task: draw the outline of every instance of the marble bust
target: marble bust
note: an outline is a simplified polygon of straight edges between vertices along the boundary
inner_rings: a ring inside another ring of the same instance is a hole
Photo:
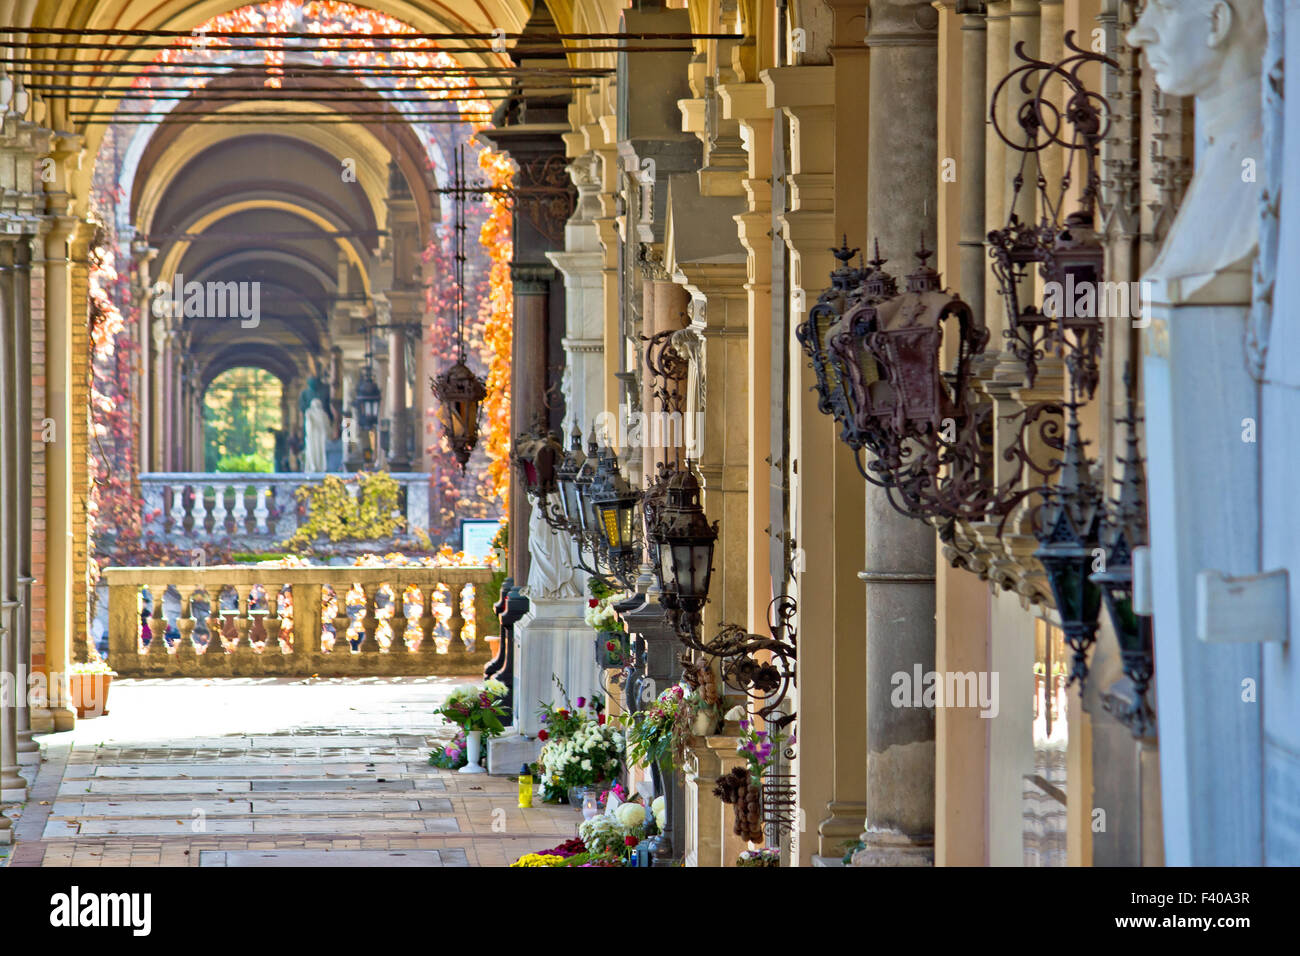
[[[1174,96],[1194,96],[1199,133],[1194,175],[1160,253],[1143,278],[1165,284],[1174,299],[1187,300],[1222,272],[1248,271],[1259,243],[1259,178],[1263,161],[1261,79],[1267,32],[1262,0],[1149,0],[1140,19],[1127,35],[1128,43],[1143,49],[1160,91]]]

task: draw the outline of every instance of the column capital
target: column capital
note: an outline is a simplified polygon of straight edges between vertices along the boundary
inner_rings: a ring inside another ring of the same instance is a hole
[[[510,269],[514,295],[540,295],[549,294],[550,284],[558,274],[553,266],[545,263],[512,263]]]

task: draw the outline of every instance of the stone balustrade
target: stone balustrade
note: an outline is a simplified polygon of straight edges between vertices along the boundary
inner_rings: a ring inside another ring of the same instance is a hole
[[[292,536],[301,522],[295,491],[302,486],[320,482],[332,473],[319,472],[256,473],[151,472],[139,474],[145,530],[167,538],[178,547],[232,537],[249,548],[272,545]],[[400,502],[408,534],[429,527],[429,473],[393,472],[388,474],[400,485]],[[360,491],[355,473],[337,473],[354,496]]]
[[[358,568],[321,566],[282,568],[248,565],[175,568],[106,568],[103,573],[109,593],[109,663],[119,675],[130,677],[479,674],[491,655],[486,633],[496,623],[485,586],[493,576],[489,568],[443,567]]]

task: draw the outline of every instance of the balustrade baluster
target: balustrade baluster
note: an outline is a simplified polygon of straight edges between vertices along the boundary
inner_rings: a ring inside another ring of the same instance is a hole
[[[203,665],[209,669],[225,667],[226,648],[223,634],[224,624],[221,607],[222,586],[214,580],[206,585],[209,601],[209,638],[202,660]]]
[[[496,624],[493,609],[493,602],[487,598],[487,585],[481,581],[473,582],[474,596],[473,603],[475,635],[475,653],[487,653],[490,646],[487,642],[489,627]]]
[[[436,587],[431,583],[426,583],[421,585],[421,607],[422,611],[420,621],[421,639],[419,649],[420,654],[427,658],[431,658],[437,655],[437,650],[435,637],[436,619],[434,608],[436,597]]]
[[[402,654],[409,653],[411,649],[406,639],[406,629],[409,621],[406,615],[406,596],[404,584],[396,583],[391,585],[394,594],[393,601],[393,615],[390,619],[391,633],[391,641],[389,647],[389,652]]]
[[[172,500],[171,507],[172,528],[171,533],[178,536],[184,534],[185,516],[186,512],[184,500],[185,490],[185,484],[171,485]]]
[[[334,619],[335,639],[331,653],[338,653],[350,655],[352,651],[350,639],[348,634],[351,622],[347,610],[346,597],[347,593],[342,584],[337,584],[334,588],[336,599],[336,611]]]
[[[145,530],[152,531],[160,536],[165,530],[166,515],[164,511],[164,486],[152,483],[141,482],[141,490],[144,512],[144,524]]]
[[[256,494],[253,514],[255,519],[255,533],[262,534],[270,533],[267,521],[270,512],[269,508],[273,491],[273,486],[268,484],[260,484],[255,486]]]
[[[253,621],[253,603],[251,595],[252,586],[240,584],[235,586],[237,602],[234,614],[234,622],[237,632],[237,642],[233,649],[232,665],[241,677],[250,674],[250,666],[255,656],[251,643],[251,628]]]
[[[451,612],[448,623],[450,634],[449,654],[463,656],[467,651],[462,637],[465,621],[461,607],[463,595],[463,584],[449,584],[449,601]]]
[[[212,513],[213,521],[212,534],[217,537],[222,537],[227,533],[226,520],[228,513],[225,503],[225,498],[227,486],[218,484],[213,486],[214,498]]]
[[[246,492],[249,486],[242,482],[233,484],[234,494],[233,508],[231,514],[234,520],[234,534],[238,537],[244,536],[248,530],[246,524],[247,514],[245,498]]]
[[[192,511],[193,523],[192,533],[197,537],[206,533],[206,520],[208,512],[206,505],[206,489],[202,486],[195,486]]]
[[[380,647],[375,637],[378,622],[375,605],[375,596],[379,585],[368,587],[361,585],[365,596],[361,620],[363,636],[359,649],[361,654],[375,654],[380,651]]]
[[[152,604],[150,623],[151,639],[147,652],[148,662],[151,667],[160,664],[165,664],[168,658],[168,649],[165,635],[167,624],[164,608],[166,585],[151,585],[150,589]]]
[[[183,671],[193,666],[198,661],[193,640],[193,634],[198,622],[194,615],[193,603],[194,595],[199,589],[195,586],[181,586],[179,589],[182,603],[180,616],[177,622],[177,628],[180,634],[175,651],[175,661]]]
[[[279,612],[279,595],[281,584],[270,585],[264,584],[266,606],[267,610],[263,620],[263,625],[266,633],[265,640],[262,650],[262,656],[267,659],[277,661],[283,657],[283,646],[280,639],[281,623]]]

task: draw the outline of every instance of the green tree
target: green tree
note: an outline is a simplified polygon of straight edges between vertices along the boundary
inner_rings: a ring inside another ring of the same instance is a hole
[[[251,456],[270,462],[274,456],[274,437],[269,429],[282,429],[281,402],[282,384],[276,377],[261,369],[246,367],[236,367],[223,372],[214,379],[204,394],[203,407],[205,470],[215,472],[221,459]]]

